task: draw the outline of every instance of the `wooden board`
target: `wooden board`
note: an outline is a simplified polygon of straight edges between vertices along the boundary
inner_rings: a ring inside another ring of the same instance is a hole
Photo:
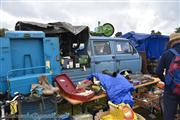
[[[154,81],[148,82],[143,84],[137,85],[136,84],[135,88],[139,88],[143,87],[154,84],[160,82],[160,79],[158,78],[154,78],[153,76]]]
[[[70,98],[62,94],[59,95],[64,96],[62,97],[70,103],[74,105],[86,103],[84,102],[88,102],[99,99],[106,97],[106,93],[102,93],[101,95],[92,97],[92,98],[87,101],[82,101]]]

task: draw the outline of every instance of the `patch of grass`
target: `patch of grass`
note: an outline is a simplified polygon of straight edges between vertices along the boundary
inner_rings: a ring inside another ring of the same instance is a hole
[[[154,115],[157,117],[154,119],[153,119],[150,117],[149,116],[151,112],[150,109],[143,108],[139,107],[139,108],[134,109],[135,112],[141,115],[145,118],[147,119],[145,120],[163,120],[162,116],[160,112],[156,112]],[[62,114],[66,112],[70,113],[70,115],[72,111],[71,106],[71,104],[64,100],[62,103],[58,104],[58,114]],[[103,98],[98,100],[90,102],[83,104],[85,105],[85,109],[88,107],[86,106],[90,106],[93,105],[97,103],[107,104],[107,102],[106,98]],[[76,114],[82,113],[81,105],[80,104],[78,105],[74,105],[73,108],[73,112],[74,116]],[[87,110],[85,110],[85,113],[87,113]]]
[[[71,114],[72,112],[72,105],[66,101],[64,99],[63,102],[58,104],[58,114],[62,114],[66,112],[67,112]],[[87,106],[90,106],[96,103],[100,103],[105,104],[107,103],[107,100],[104,98],[97,100],[86,103],[84,103],[85,111],[86,114],[87,112],[87,108],[86,110]],[[80,104],[76,105],[74,105],[73,108],[73,114],[83,113],[82,112],[82,105]]]

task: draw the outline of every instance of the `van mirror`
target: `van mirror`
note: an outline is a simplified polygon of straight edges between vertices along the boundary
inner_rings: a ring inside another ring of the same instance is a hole
[[[78,43],[73,43],[72,46],[73,49],[77,48],[77,50],[83,50],[85,47],[84,43],[80,43],[80,45],[76,44]]]
[[[130,47],[132,55],[136,53],[136,51],[132,45],[130,43]]]

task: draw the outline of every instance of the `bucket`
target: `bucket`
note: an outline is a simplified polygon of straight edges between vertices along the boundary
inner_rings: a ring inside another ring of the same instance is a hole
[[[137,119],[138,120],[146,120],[144,117],[139,114],[136,113]]]

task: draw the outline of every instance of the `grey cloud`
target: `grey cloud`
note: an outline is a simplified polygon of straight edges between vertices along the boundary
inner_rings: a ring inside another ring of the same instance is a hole
[[[104,0],[104,2],[92,0],[88,2],[81,1],[77,2],[56,2],[56,0],[53,0],[53,2],[12,2],[14,3],[8,2],[3,2],[1,10],[6,12],[13,16],[17,20],[21,18],[25,18],[25,20],[38,20],[41,22],[64,21],[69,22],[75,25],[81,25],[81,24],[90,26],[91,29],[97,26],[97,21],[101,21],[103,23],[107,22],[111,22],[115,27],[117,31],[121,31],[124,33],[130,31],[144,32],[148,32],[154,29],[159,30],[166,34],[168,34],[174,30],[174,28],[179,27],[179,18],[180,14],[179,13],[180,9],[179,7],[180,2],[177,0],[170,2],[162,2],[162,0],[158,0],[159,2],[152,1],[144,2],[143,0],[139,0],[139,2],[133,2],[132,0],[124,2],[111,2],[107,0],[107,2]],[[3,23],[6,27],[12,26],[11,23]],[[42,0],[45,1],[47,0]]]

